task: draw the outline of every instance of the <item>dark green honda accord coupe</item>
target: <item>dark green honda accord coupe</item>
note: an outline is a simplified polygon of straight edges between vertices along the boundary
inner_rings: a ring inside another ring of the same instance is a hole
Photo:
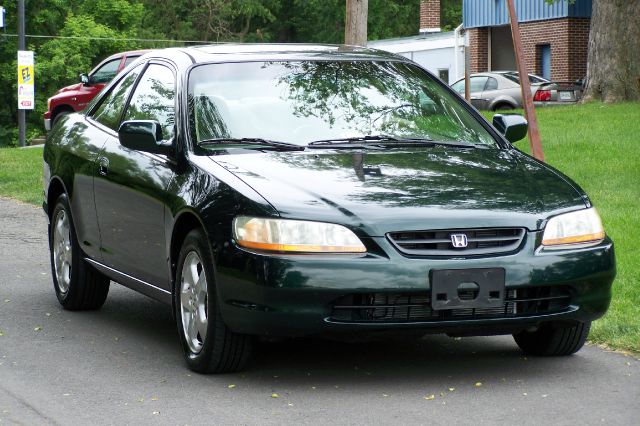
[[[295,45],[225,45],[161,50],[146,54],[117,76],[83,112],[66,116],[50,132],[44,151],[44,210],[48,216],[53,282],[57,298],[66,310],[97,309],[105,302],[111,280],[172,306],[188,367],[202,373],[237,371],[247,365],[254,338],[406,331],[468,335],[512,334],[523,352],[538,355],[570,355],[583,346],[592,322],[608,310],[615,271],[613,243],[605,234],[598,214],[581,188],[558,171],[520,152],[510,144],[524,137],[528,125],[520,115],[495,115],[492,126],[442,81],[403,57],[368,49],[343,46]]]

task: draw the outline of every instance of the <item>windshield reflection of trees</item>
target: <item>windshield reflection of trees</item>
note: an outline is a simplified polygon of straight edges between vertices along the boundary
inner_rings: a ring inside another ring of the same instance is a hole
[[[226,100],[221,93],[189,94],[190,125],[197,140],[231,137],[263,137],[302,144],[314,140],[350,136],[381,134],[442,140],[458,140],[494,144],[493,140],[476,120],[471,117],[455,99],[419,68],[398,62],[386,61],[294,61],[280,62],[225,64],[211,65],[212,70],[205,74],[203,70],[195,85],[206,87],[216,67],[224,67],[218,73],[222,75],[232,75],[233,79],[217,81],[221,92],[228,91]],[[273,115],[275,103],[271,102],[268,107],[255,102],[255,97],[281,101],[286,107],[280,115]],[[247,111],[240,112],[227,105],[229,100],[240,101],[250,112],[251,117],[245,116]],[[250,92],[243,94],[245,89],[260,81],[263,93]],[[236,84],[238,91],[231,90]]]
[[[417,68],[406,64],[386,61],[373,62],[367,61],[302,61],[298,62],[266,62],[263,67],[280,67],[286,70],[277,78],[277,83],[285,89],[282,99],[290,104],[293,114],[297,117],[322,119],[332,129],[338,126],[345,126],[363,135],[382,133],[403,136],[414,136],[437,139],[474,141],[480,143],[487,142],[488,135],[484,138],[477,133],[478,124],[471,121],[464,110],[433,81]]]

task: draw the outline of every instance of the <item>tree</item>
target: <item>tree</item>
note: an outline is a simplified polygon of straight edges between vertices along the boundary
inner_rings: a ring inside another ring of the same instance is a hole
[[[593,0],[593,7],[589,34],[586,85],[583,101],[600,100],[607,102],[615,102],[633,100],[640,100],[640,57],[637,53],[640,47],[640,0]],[[544,0],[549,4],[559,0]]]
[[[368,7],[368,0],[346,0],[345,42],[345,44],[351,45],[366,46],[367,42],[367,29]]]
[[[629,100],[640,100],[640,31],[640,0],[593,0],[593,8],[589,38],[587,68],[587,84],[584,97],[586,101],[600,99],[606,102],[615,102]]]

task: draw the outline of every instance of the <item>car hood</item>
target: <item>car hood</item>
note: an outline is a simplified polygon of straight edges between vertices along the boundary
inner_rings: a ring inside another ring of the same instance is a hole
[[[454,149],[446,147],[435,147],[426,149],[373,151],[333,150],[308,150],[300,152],[267,152],[212,156],[211,159],[237,176],[267,200],[283,217],[316,220],[345,224],[362,230],[371,236],[381,236],[390,231],[456,228],[513,226],[540,229],[545,219],[560,212],[585,207],[586,201],[575,185],[559,173],[515,150],[481,149]]]
[[[77,83],[62,88],[58,90],[55,94],[56,95],[67,92],[73,91],[77,91],[81,89],[82,85],[82,83]]]

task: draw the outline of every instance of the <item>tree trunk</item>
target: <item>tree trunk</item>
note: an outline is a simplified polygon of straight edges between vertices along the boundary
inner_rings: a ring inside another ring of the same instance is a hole
[[[345,44],[349,45],[366,46],[367,42],[367,28],[368,6],[368,0],[346,0],[346,12],[345,35]]]
[[[640,0],[593,0],[593,9],[589,39],[587,70],[587,85],[584,97],[585,101],[600,99],[606,102],[616,102],[628,100],[640,100]]]

